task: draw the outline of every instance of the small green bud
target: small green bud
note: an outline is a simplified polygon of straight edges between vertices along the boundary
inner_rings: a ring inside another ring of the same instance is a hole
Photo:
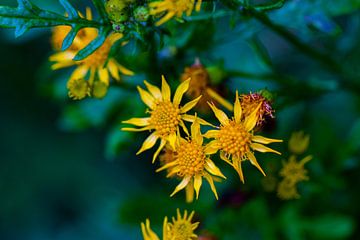
[[[108,89],[108,85],[103,82],[99,81],[97,81],[93,84],[92,89],[92,95],[95,99],[96,98],[100,99],[106,96]]]
[[[272,102],[274,99],[274,94],[268,90],[267,89],[263,89],[259,91],[259,94],[264,97],[267,101]]]
[[[122,22],[127,21],[129,17],[128,12],[127,2],[126,1],[118,0],[108,0],[110,1],[106,2],[105,7],[109,17],[112,22]]]
[[[148,8],[144,6],[139,6],[141,7],[137,7],[134,11],[134,16],[136,21],[144,22],[148,20],[150,15],[149,13],[149,9]]]

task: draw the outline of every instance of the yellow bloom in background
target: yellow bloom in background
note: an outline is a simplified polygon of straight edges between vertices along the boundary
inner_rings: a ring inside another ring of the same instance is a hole
[[[158,15],[158,14],[166,12],[166,14],[154,25],[158,26],[161,25],[169,20],[175,16],[179,18],[180,18],[185,12],[187,16],[190,16],[195,6],[196,11],[200,11],[201,7],[202,0],[198,0],[195,5],[195,0],[165,0],[161,1],[158,1],[149,3],[150,10],[150,14],[153,15]]]
[[[219,169],[210,158],[210,155],[217,152],[210,146],[203,146],[203,138],[200,131],[200,124],[196,118],[191,127],[191,139],[186,140],[182,138],[179,138],[176,145],[176,152],[174,157],[174,161],[169,162],[157,170],[157,172],[168,169],[167,177],[172,177],[176,175],[182,178],[182,180],[170,196],[172,196],[189,185],[191,187],[186,191],[192,191],[192,187],[195,191],[196,195],[196,199],[198,199],[199,194],[202,183],[202,178],[205,178],[209,183],[212,190],[217,200],[218,197],[214,183],[214,180],[212,175],[225,178]]]
[[[240,162],[248,160],[265,176],[264,172],[258,163],[254,154],[253,151],[263,152],[272,152],[280,155],[281,153],[265,146],[262,144],[267,144],[277,142],[282,142],[282,140],[266,138],[258,135],[253,135],[253,130],[256,125],[258,118],[258,111],[261,105],[259,104],[249,116],[242,116],[242,110],[238,95],[237,91],[234,107],[234,117],[230,120],[223,111],[217,108],[213,104],[209,104],[218,120],[220,121],[220,126],[215,130],[209,130],[204,136],[207,138],[215,138],[210,143],[210,145],[215,151],[220,150],[220,158],[231,165],[238,173],[241,181],[244,182],[244,178]]]
[[[205,67],[201,64],[199,59],[196,59],[194,64],[190,67],[186,67],[179,80],[184,81],[189,78],[193,79],[190,83],[189,89],[186,94],[193,98],[203,95],[196,107],[198,109],[203,112],[211,111],[207,103],[209,101],[214,100],[227,109],[231,111],[234,109],[231,103],[230,103],[214,90],[210,86],[210,77]]]
[[[294,183],[296,183],[302,181],[308,180],[309,178],[307,175],[307,171],[308,170],[304,169],[304,165],[312,159],[312,156],[310,155],[302,159],[301,161],[297,162],[296,157],[295,155],[290,156],[290,157],[288,162],[283,162],[283,168],[281,169],[279,174],[283,177]]]
[[[169,222],[166,216],[163,223],[163,240],[194,240],[199,238],[194,231],[198,226],[200,222],[192,223],[192,219],[194,215],[194,211],[193,210],[189,216],[185,209],[183,217],[178,208],[177,211],[177,218],[172,217],[172,222]],[[151,230],[149,218],[148,220],[147,218],[145,224],[141,222],[141,227],[143,238],[145,240],[160,240],[160,238]]]
[[[267,177],[266,177],[262,179],[261,178],[261,183],[263,187],[264,191],[269,192],[271,192],[275,190],[277,185],[278,180],[277,179],[275,176],[271,175],[267,175]]]
[[[170,87],[166,81],[164,76],[162,76],[162,85],[161,90],[157,87],[145,81],[144,82],[148,90],[147,91],[138,86],[138,90],[142,101],[151,109],[147,111],[150,115],[150,117],[143,118],[133,118],[122,122],[124,123],[131,124],[142,128],[122,128],[123,131],[153,131],[145,141],[140,149],[137,153],[138,154],[153,147],[159,138],[161,140],[160,145],[153,157],[153,163],[161,151],[165,146],[168,142],[172,148],[175,149],[175,144],[179,135],[179,126],[181,126],[186,133],[188,133],[187,129],[183,121],[193,122],[195,120],[195,116],[185,114],[195,106],[201,97],[200,96],[181,107],[180,103],[184,94],[189,88],[190,79],[180,84],[177,89],[171,103],[171,94]],[[205,121],[198,118],[199,122],[204,125],[212,125]]]
[[[297,199],[301,197],[300,196],[297,190],[297,186],[294,183],[287,179],[283,179],[279,184],[277,190],[277,194],[280,199],[285,200]]]
[[[307,150],[309,145],[310,137],[309,135],[305,135],[303,131],[299,131],[297,132],[293,132],[288,143],[288,145],[289,151],[293,153],[293,154],[297,154],[299,155],[303,153]]]
[[[69,92],[69,96],[74,99],[82,99],[88,95],[92,95],[95,97],[101,97],[105,95],[110,82],[110,74],[115,80],[120,80],[119,72],[125,75],[133,75],[134,73],[121,65],[113,58],[108,59],[111,48],[115,42],[123,37],[123,34],[114,33],[110,35],[99,49],[85,59],[78,61],[73,60],[79,50],[85,47],[98,36],[98,30],[94,28],[84,28],[79,31],[72,44],[68,50],[62,52],[58,52],[50,56],[50,61],[55,62],[51,68],[55,70],[72,66],[77,66],[77,67],[72,74],[67,85]],[[63,40],[70,29],[66,26],[61,26],[53,28],[52,44],[55,50],[59,51]],[[85,86],[84,82],[87,77],[90,93],[84,95],[82,90],[79,92],[78,85]],[[90,20],[92,19],[92,15],[91,11],[88,7],[86,13],[86,18]],[[101,84],[94,84],[97,82],[101,82]],[[99,86],[101,90],[99,95]]]

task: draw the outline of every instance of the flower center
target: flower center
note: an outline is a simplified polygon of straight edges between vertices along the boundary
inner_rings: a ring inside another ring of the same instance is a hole
[[[72,79],[68,82],[68,86],[67,87],[69,91],[68,94],[70,98],[77,100],[83,99],[84,98],[90,94],[90,89],[88,83],[83,79]]]
[[[221,143],[220,148],[228,154],[231,154],[241,158],[245,155],[246,152],[250,151],[250,146],[252,134],[246,131],[243,125],[235,122],[236,121],[232,120],[227,125],[223,126],[220,127],[220,129],[218,137],[218,141]]]
[[[180,170],[178,173],[179,176],[190,175],[194,175],[202,172],[204,168],[205,163],[205,159],[206,157],[204,152],[203,147],[194,142],[190,141],[186,142],[182,142],[179,147],[177,151],[177,159],[179,162],[179,166]]]
[[[182,220],[179,220],[175,222],[172,229],[172,239],[177,240],[186,240],[191,239],[191,238],[193,234],[192,226],[191,222]]]
[[[179,123],[181,119],[180,112],[179,108],[174,106],[171,102],[167,101],[163,101],[165,102],[159,102],[156,106],[151,113],[150,123],[155,129],[160,136],[165,137],[172,133],[176,133],[177,128]]]
[[[103,44],[102,46],[89,56],[80,62],[83,64],[84,64],[89,67],[97,67],[95,68],[103,67],[107,59],[110,52],[111,47],[111,43],[109,39],[107,39]]]

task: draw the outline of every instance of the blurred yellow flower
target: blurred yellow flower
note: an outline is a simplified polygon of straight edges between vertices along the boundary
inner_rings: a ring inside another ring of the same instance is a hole
[[[153,156],[153,163],[161,151],[165,146],[168,142],[172,148],[175,149],[175,145],[178,138],[179,126],[188,134],[184,121],[192,122],[195,120],[195,116],[185,114],[195,106],[201,97],[200,96],[181,107],[180,105],[183,95],[189,88],[190,79],[180,84],[176,90],[172,103],[171,100],[171,94],[170,87],[166,81],[164,76],[162,76],[162,86],[161,90],[157,87],[145,81],[144,82],[148,90],[147,91],[138,86],[138,90],[142,101],[151,109],[146,112],[150,113],[150,117],[144,118],[133,118],[122,122],[125,123],[134,125],[142,128],[122,128],[123,131],[145,131],[154,130],[144,142],[137,154],[139,154],[153,147],[159,138],[161,141],[159,147]],[[200,123],[204,125],[212,125],[199,118],[197,118]]]
[[[269,192],[271,192],[275,190],[277,185],[277,181],[276,177],[272,175],[268,175],[267,177],[261,179],[261,183],[264,189],[264,191]]]
[[[68,84],[69,96],[74,99],[81,99],[87,96],[87,95],[102,96],[106,94],[93,94],[93,91],[89,94],[74,94],[77,90],[72,87],[74,80],[80,80],[81,84],[89,74],[88,87],[93,90],[95,81],[101,81],[106,88],[109,86],[110,78],[110,74],[115,80],[120,80],[119,72],[125,75],[133,75],[134,73],[121,65],[113,58],[108,59],[112,45],[123,36],[122,34],[114,33],[109,36],[105,41],[102,46],[89,56],[82,60],[78,61],[73,60],[79,50],[85,47],[98,36],[98,30],[94,28],[85,28],[80,30],[74,40],[71,46],[68,50],[62,52],[60,49],[63,41],[70,29],[68,26],[60,26],[53,29],[52,44],[55,50],[59,51],[51,56],[50,57],[50,61],[55,62],[52,67],[53,70],[64,68],[76,65],[77,67],[72,74]],[[90,20],[92,19],[92,14],[90,8],[86,8],[86,18]]]
[[[207,103],[209,101],[214,100],[223,106],[230,111],[234,110],[232,104],[230,103],[214,90],[210,86],[210,77],[207,70],[201,63],[199,59],[196,59],[194,64],[190,67],[186,67],[179,80],[184,81],[189,78],[193,79],[190,83],[189,89],[186,94],[193,98],[203,95],[196,107],[198,109],[203,112],[207,112],[211,110],[210,109]]]
[[[193,10],[194,6],[195,6],[196,11],[200,11],[201,7],[202,0],[198,0],[195,5],[195,0],[163,0],[161,1],[157,1],[149,3],[150,10],[150,14],[153,15],[159,15],[157,14],[166,12],[166,14],[154,25],[158,26],[161,25],[169,20],[175,16],[181,18],[184,12],[185,12],[187,16],[190,16]]]
[[[191,137],[187,140],[179,137],[176,146],[176,151],[174,156],[174,160],[166,164],[157,170],[157,172],[168,169],[167,177],[172,177],[176,175],[182,178],[182,180],[171,195],[172,196],[181,190],[189,186],[195,190],[196,195],[196,199],[198,199],[199,194],[202,183],[202,178],[205,178],[208,182],[217,200],[218,198],[212,175],[225,178],[219,169],[210,158],[210,155],[216,153],[212,147],[203,146],[203,138],[200,131],[200,124],[196,118],[191,127]],[[187,189],[187,195],[189,191],[193,189]]]
[[[309,145],[310,137],[309,135],[305,135],[303,131],[299,131],[297,132],[293,132],[288,143],[288,145],[289,151],[293,153],[293,154],[297,154],[299,155],[305,152],[307,149]]]
[[[172,222],[169,222],[166,216],[163,223],[163,240],[194,240],[199,238],[193,231],[198,227],[199,223],[200,222],[192,223],[192,219],[194,215],[194,211],[188,216],[186,209],[182,217],[178,208],[177,210],[177,218],[172,217]],[[141,227],[143,238],[145,240],[159,240],[160,238],[151,230],[149,218],[148,220],[147,218],[145,224],[141,222]]]
[[[297,190],[296,184],[295,184],[291,181],[287,179],[283,179],[279,184],[277,190],[277,194],[280,199],[285,200],[297,199],[301,197],[300,196]]]
[[[288,162],[283,162],[283,168],[281,169],[279,174],[291,182],[296,183],[300,181],[304,181],[310,179],[307,175],[307,171],[308,170],[304,169],[304,165],[312,159],[312,155],[307,156],[297,163],[296,159],[296,155],[291,155]]]
[[[220,150],[220,158],[231,165],[238,173],[241,181],[244,182],[244,178],[241,166],[241,161],[249,160],[251,164],[258,168],[261,173],[265,176],[264,172],[258,163],[254,154],[253,151],[266,152],[272,152],[280,155],[281,153],[265,146],[262,144],[267,144],[277,142],[282,142],[282,140],[266,138],[258,135],[253,135],[253,130],[256,125],[258,118],[258,111],[262,104],[259,104],[250,115],[244,117],[242,114],[242,110],[237,91],[234,107],[234,117],[230,120],[225,113],[217,108],[213,104],[209,104],[218,120],[220,121],[220,126],[215,130],[209,130],[204,136],[207,138],[216,138],[208,144],[215,151]]]

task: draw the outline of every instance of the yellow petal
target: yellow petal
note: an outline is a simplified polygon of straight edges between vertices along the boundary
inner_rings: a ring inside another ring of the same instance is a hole
[[[218,196],[215,185],[214,184],[213,180],[211,176],[209,174],[205,173],[204,176],[209,183],[210,186],[212,191],[214,194],[217,200],[218,200]]]
[[[115,62],[114,64],[114,60],[110,59],[107,66],[109,70],[111,75],[112,75],[112,77],[119,81],[120,79],[120,78],[117,65],[116,64]]]
[[[157,22],[156,21],[155,26],[159,26],[171,19],[175,14],[176,13],[172,11],[170,12],[169,12],[162,18]]]
[[[227,163],[232,166],[233,166],[232,162],[228,158],[225,153],[224,151],[220,151],[220,158]]]
[[[233,111],[233,105],[225,99],[219,94],[210,88],[206,88],[206,92],[208,93],[210,97],[224,107],[228,110],[231,111]]]
[[[182,128],[187,136],[189,136],[189,133],[187,128],[182,120],[179,122],[179,124]]]
[[[203,138],[200,131],[200,125],[196,118],[195,121],[192,123],[191,128],[191,132],[192,140],[194,140],[197,144],[202,145],[203,143]]]
[[[186,202],[189,203],[193,202],[194,196],[194,186],[193,181],[190,181],[188,185],[187,185],[185,189],[186,195]]]
[[[177,136],[175,132],[171,133],[170,133],[168,137],[168,139],[169,143],[173,150],[175,150],[176,147],[175,146],[177,138]]]
[[[234,107],[234,115],[235,121],[236,123],[240,123],[241,121],[242,114],[242,110],[241,105],[239,100],[238,91],[236,91],[236,97]]]
[[[246,130],[249,131],[250,131],[255,127],[258,120],[259,115],[258,112],[262,104],[262,101],[250,115],[246,117],[244,124]]]
[[[209,107],[210,106],[216,117],[218,119],[222,125],[224,125],[228,124],[229,119],[228,118],[226,114],[221,110],[217,109],[213,103],[208,103]]]
[[[74,61],[70,60],[69,61],[65,61],[56,63],[51,66],[52,71],[53,70],[56,70],[72,66],[76,64]]]
[[[171,197],[181,190],[185,188],[189,182],[191,178],[191,176],[185,176],[183,179],[178,185],[170,196]]]
[[[105,68],[100,68],[98,71],[98,73],[100,81],[101,81],[107,85],[109,85],[109,74],[107,69]]]
[[[134,72],[126,68],[115,61],[117,64],[117,66],[120,72],[125,75],[132,76],[134,75]]]
[[[91,20],[92,20],[92,12],[90,7],[86,7],[86,19]]]
[[[164,76],[162,74],[162,89],[161,87],[162,94],[164,101],[170,101],[171,97],[171,92],[170,87],[167,82]]]
[[[212,174],[216,176],[222,177],[222,178],[226,179],[226,178],[222,173],[220,170],[214,163],[211,159],[207,159],[206,162],[205,169]]]
[[[146,225],[143,223],[141,223],[141,228],[144,240],[159,240],[158,236],[151,230],[150,226],[150,222],[147,218],[146,220]]]
[[[218,136],[219,132],[219,130],[208,130],[203,136],[206,138],[216,138]]]
[[[267,144],[278,142],[283,142],[283,140],[275,139],[267,138],[262,136],[256,135],[258,136],[253,136],[252,138],[252,142],[253,141],[258,143]]]
[[[74,51],[66,51],[62,52],[59,52],[54,54],[50,56],[49,60],[52,62],[57,62],[72,61],[76,54]],[[73,62],[74,64],[76,63],[74,62]]]
[[[150,130],[150,128],[148,125],[147,127],[139,128],[121,128],[122,131],[127,131],[138,132],[143,131]]]
[[[163,101],[161,92],[159,88],[151,84],[145,80],[144,79],[144,83],[149,91],[153,96],[156,99],[160,101]]]
[[[114,33],[110,35],[109,38],[110,41],[112,45],[123,37],[123,34],[119,33]]]
[[[151,109],[153,109],[155,105],[155,99],[146,91],[140,87],[138,86],[137,88],[139,92],[141,98],[144,103]]]
[[[253,165],[258,168],[258,169],[265,177],[266,175],[265,173],[257,161],[256,158],[252,152],[247,152],[247,156],[251,163]]]
[[[202,176],[198,174],[197,173],[194,177],[194,187],[196,195],[196,199],[198,199],[199,194],[202,183]]]
[[[232,164],[234,168],[238,174],[242,183],[244,183],[244,177],[241,164],[241,160],[238,158],[233,157],[232,159],[233,163],[234,164]]]
[[[198,13],[201,9],[202,0],[198,0],[196,4],[196,5],[195,9]]]
[[[135,154],[137,155],[153,147],[154,146],[156,142],[159,137],[155,134],[155,132],[152,133],[152,134],[147,137],[142,146],[138,152]]]
[[[163,224],[163,240],[167,240],[165,236],[168,236],[169,235],[168,230],[168,221],[167,216],[165,216]]]
[[[131,118],[131,119],[124,121],[122,121],[122,123],[131,124],[137,126],[145,126],[149,125],[149,122],[150,118]]]
[[[307,156],[300,161],[299,163],[302,165],[303,165],[310,161],[310,159],[311,161],[313,157],[314,156],[310,155],[308,156]]]
[[[83,79],[86,75],[88,73],[89,69],[86,65],[81,65],[77,67],[73,72],[70,78],[71,79]]]
[[[180,108],[180,112],[183,113],[185,113],[192,109],[198,102],[202,96],[200,94],[200,96],[193,100],[187,103],[182,107]]]
[[[257,143],[252,143],[250,146],[252,149],[257,151],[265,153],[266,152],[270,152],[275,153],[281,155],[281,153],[265,146],[261,144]]]
[[[174,166],[178,165],[178,161],[175,160],[175,161],[170,162],[157,169],[156,172],[159,172],[165,170],[165,169],[170,168]]]
[[[184,120],[188,122],[194,122],[195,119],[195,116],[186,114],[182,114],[181,117]],[[196,117],[196,118],[199,122],[201,125],[205,125],[215,127],[215,126],[202,119],[198,117]]]
[[[214,140],[210,142],[206,145],[204,150],[205,154],[210,155],[215,154],[219,149],[219,142],[216,140]]]
[[[161,151],[165,146],[166,145],[166,141],[162,139],[161,140],[160,144],[156,152],[154,153],[152,163],[154,163]]]
[[[189,79],[185,81],[180,84],[176,90],[173,101],[174,105],[177,106],[179,105],[182,99],[184,93],[188,90],[190,82],[191,79]]]

